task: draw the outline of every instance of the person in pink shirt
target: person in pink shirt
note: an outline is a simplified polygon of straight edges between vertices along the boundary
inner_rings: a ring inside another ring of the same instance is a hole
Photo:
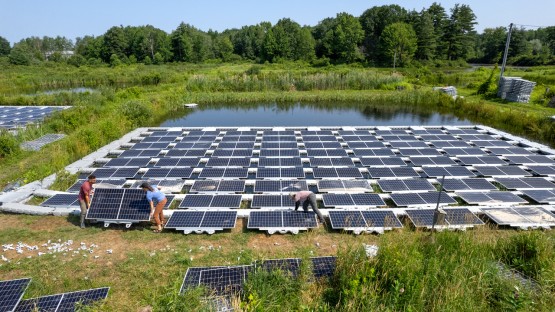
[[[91,202],[91,197],[93,193],[93,184],[96,183],[96,177],[93,175],[89,175],[87,180],[81,185],[80,190],[78,196],[81,211],[80,218],[80,227],[85,229],[85,218]]]
[[[318,208],[315,194],[310,191],[301,191],[297,192],[291,192],[289,195],[291,199],[295,202],[295,211],[297,211],[302,201],[302,205],[304,212],[308,212],[308,206],[310,205],[313,211],[317,214],[319,219],[320,219],[321,223],[325,224],[325,220]]]

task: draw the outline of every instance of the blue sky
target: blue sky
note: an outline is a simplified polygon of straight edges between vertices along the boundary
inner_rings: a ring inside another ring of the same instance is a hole
[[[415,9],[419,11],[435,1],[418,1],[402,0],[394,1],[328,0],[203,0],[164,0],[158,1],[132,0],[97,0],[91,1],[69,0],[0,0],[0,35],[13,43],[30,36],[65,36],[71,39],[86,35],[101,35],[109,28],[116,25],[135,26],[150,24],[167,32],[174,30],[181,20],[205,31],[209,29],[220,31],[230,28],[238,28],[245,25],[253,25],[263,21],[275,23],[281,18],[288,17],[302,25],[315,25],[322,19],[335,16],[338,12],[347,12],[359,17],[369,7],[391,4],[397,4],[407,9]],[[523,25],[548,26],[554,25],[555,0],[495,0],[437,1],[449,12],[455,3],[468,4],[477,16],[477,30],[481,32],[484,28],[506,26],[511,22]]]

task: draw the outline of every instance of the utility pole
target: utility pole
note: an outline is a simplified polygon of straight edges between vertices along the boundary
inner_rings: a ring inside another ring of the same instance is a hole
[[[511,23],[509,27],[508,33],[507,36],[505,49],[503,59],[501,70],[500,79],[500,83],[503,76],[506,64],[509,48],[511,36],[512,29],[513,27],[513,23]]]

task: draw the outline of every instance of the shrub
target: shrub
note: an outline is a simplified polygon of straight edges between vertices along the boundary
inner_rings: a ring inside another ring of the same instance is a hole
[[[16,154],[20,151],[19,145],[15,136],[6,130],[2,129],[0,129],[0,158],[3,158]]]
[[[125,116],[131,123],[135,127],[146,124],[149,119],[151,115],[152,111],[151,107],[146,103],[141,101],[133,100],[132,101],[128,101],[122,104],[120,110],[123,116]]]

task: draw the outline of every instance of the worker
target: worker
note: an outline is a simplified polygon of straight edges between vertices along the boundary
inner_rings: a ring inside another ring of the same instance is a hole
[[[80,215],[80,226],[83,230],[85,227],[85,219],[87,212],[90,207],[91,197],[94,191],[93,186],[96,182],[96,177],[93,175],[89,175],[86,181],[81,185],[78,197],[81,212]]]
[[[151,186],[148,182],[143,182],[140,187],[146,192],[146,198],[149,203],[151,212],[150,213],[150,218],[154,217],[154,220],[157,228],[152,231],[155,233],[160,233],[162,230],[162,225],[164,221],[163,209],[167,202],[167,199],[164,193],[161,192],[157,186]],[[156,200],[157,204],[154,206],[153,200]]]
[[[297,211],[302,201],[303,211],[308,213],[308,205],[310,205],[312,209],[318,216],[322,224],[325,224],[325,220],[318,208],[315,194],[310,191],[301,191],[297,192],[291,192],[289,195],[291,199],[295,202],[295,211]]]

